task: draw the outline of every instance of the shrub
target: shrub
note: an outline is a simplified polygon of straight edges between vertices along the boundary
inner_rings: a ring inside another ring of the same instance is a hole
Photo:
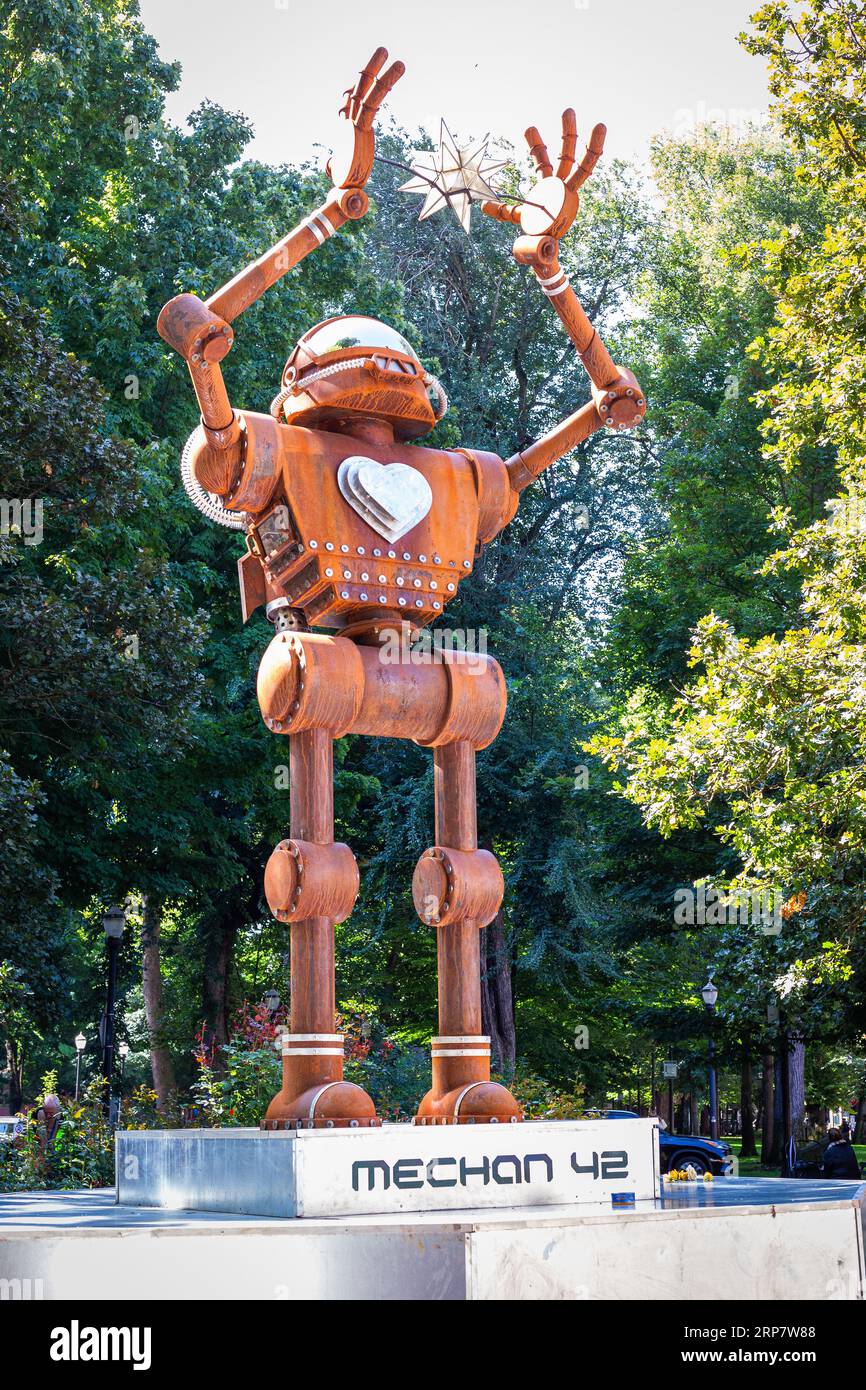
[[[79,1101],[61,1097],[61,1112],[53,1144],[45,1144],[45,1125],[37,1116],[46,1095],[55,1093],[56,1073],[49,1073],[43,1080],[43,1092],[35,1105],[24,1113],[25,1129],[18,1139],[4,1146],[0,1162],[0,1189],[7,1191],[41,1190],[50,1188],[63,1190],[110,1185],[114,1182],[114,1133],[103,1112],[103,1088],[100,1080],[90,1084]]]
[[[518,1070],[511,1079],[510,1088],[524,1111],[524,1118],[528,1120],[558,1120],[582,1118],[585,1110],[585,1089],[582,1083],[576,1081],[571,1092],[562,1092],[542,1078],[530,1073],[525,1073]]]
[[[195,1052],[198,1074],[191,1089],[193,1105],[189,1118],[192,1123],[210,1127],[258,1126],[270,1101],[281,1085],[281,1060],[275,1046],[286,1025],[280,1014],[270,1015],[262,1003],[252,1009],[246,1002],[238,1011],[233,1021],[230,1042],[217,1048],[205,1041],[203,1027],[197,1035]]]

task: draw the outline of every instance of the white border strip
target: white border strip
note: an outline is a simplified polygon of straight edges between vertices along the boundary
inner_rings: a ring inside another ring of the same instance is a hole
[[[344,1057],[344,1048],[310,1047],[306,1048],[302,1047],[283,1047],[282,1052],[282,1057],[293,1056],[305,1057],[324,1056],[329,1056]]]
[[[283,1036],[284,1041],[299,1042],[317,1041],[330,1042],[342,1042],[344,1039],[344,1035],[323,1033],[303,1033],[295,1034],[284,1031]]]
[[[320,244],[333,235],[336,230],[322,211],[318,210],[309,215],[303,224],[313,232]]]
[[[470,1057],[489,1058],[491,1054],[489,1048],[481,1049],[460,1048],[458,1049],[444,1049],[434,1050],[431,1055],[434,1060],[438,1058],[447,1057]]]
[[[441,1044],[453,1044],[468,1043],[489,1044],[491,1040],[490,1036],[486,1035],[450,1035],[448,1036],[434,1037],[431,1041],[434,1046]]]

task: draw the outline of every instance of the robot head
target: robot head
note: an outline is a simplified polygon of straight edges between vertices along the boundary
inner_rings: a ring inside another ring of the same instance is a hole
[[[447,398],[438,380],[425,370],[408,342],[397,331],[369,316],[352,315],[330,318],[304,334],[289,358],[283,372],[281,390],[271,406],[271,413],[293,425],[326,425],[338,429],[355,418],[380,419],[392,425],[398,439],[416,438],[431,431],[447,410]]]

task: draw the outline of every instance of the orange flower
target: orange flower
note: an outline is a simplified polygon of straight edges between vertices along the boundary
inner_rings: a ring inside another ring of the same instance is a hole
[[[787,902],[782,906],[781,913],[783,919],[787,919],[801,912],[806,903],[807,897],[805,891],[791,896]]]

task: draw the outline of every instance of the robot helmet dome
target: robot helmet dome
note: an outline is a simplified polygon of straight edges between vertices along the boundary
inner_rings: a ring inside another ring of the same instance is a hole
[[[271,413],[293,424],[351,428],[352,417],[381,419],[392,425],[396,438],[409,439],[429,433],[446,412],[447,398],[438,380],[426,371],[407,339],[387,324],[365,315],[346,315],[330,318],[308,330],[300,339],[284,367],[280,392],[271,405]]]
[[[404,336],[386,324],[371,317],[358,315],[333,317],[309,330],[301,339],[304,349],[316,358],[345,349],[373,350],[377,348],[394,351],[406,357],[414,359],[420,369],[420,364],[414,351]]]

